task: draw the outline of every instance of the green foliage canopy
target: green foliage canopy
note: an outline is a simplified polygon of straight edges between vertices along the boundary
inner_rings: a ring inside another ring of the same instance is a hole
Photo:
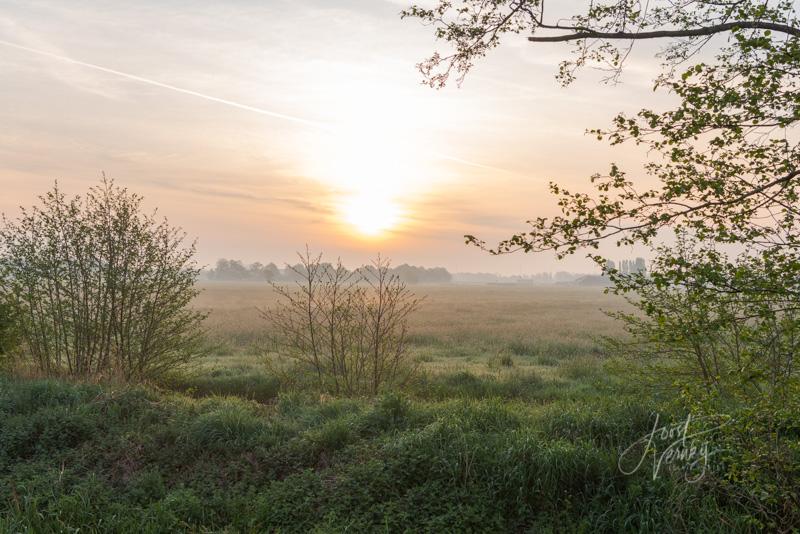
[[[435,54],[419,66],[429,85],[440,88],[454,75],[460,84],[476,61],[513,34],[528,33],[531,44],[562,42],[574,44],[572,57],[562,62],[557,77],[564,86],[572,82],[581,66],[603,69],[606,82],[618,82],[630,51],[639,40],[660,40],[662,67],[653,88],[676,95],[678,104],[667,110],[643,109],[634,115],[618,114],[608,128],[589,131],[614,145],[632,143],[646,150],[645,180],[613,163],[606,173],[592,175],[590,192],[568,190],[553,182],[550,186],[561,212],[557,217],[531,219],[528,228],[491,247],[471,234],[465,239],[494,253],[551,251],[562,257],[584,250],[612,276],[615,291],[634,294],[641,315],[621,316],[633,337],[633,353],[688,374],[682,385],[692,381],[718,393],[734,384],[752,391],[785,391],[797,376],[794,360],[800,275],[800,239],[797,202],[800,191],[800,23],[795,2],[743,0],[609,0],[566,6],[540,0],[439,0],[434,7],[413,6],[402,14],[433,25],[436,37],[452,46],[452,55]],[[651,247],[655,257],[649,273],[622,274],[614,270],[597,250],[605,240],[621,245],[643,244]],[[667,231],[675,231],[679,239],[671,244],[663,239]]]
[[[648,149],[649,162],[643,171],[658,179],[659,187],[642,189],[620,166],[612,164],[608,173],[592,176],[593,193],[573,192],[551,183],[551,191],[558,196],[562,216],[529,220],[529,228],[499,243],[492,252],[554,251],[561,256],[583,249],[596,249],[603,240],[615,240],[618,244],[649,243],[666,227],[685,229],[700,239],[754,245],[760,250],[796,250],[797,185],[800,174],[800,151],[795,130],[800,116],[800,26],[793,1],[700,1],[690,0],[645,2],[622,0],[589,3],[585,10],[550,23],[544,0],[441,1],[433,8],[413,6],[403,13],[434,25],[436,36],[454,47],[451,56],[434,55],[419,65],[428,83],[438,88],[456,74],[460,82],[477,60],[496,47],[507,34],[529,33],[531,42],[572,42],[575,46],[573,57],[561,63],[558,78],[567,85],[581,66],[593,66],[606,70],[609,81],[618,79],[629,51],[637,41],[651,39],[665,40],[662,73],[655,79],[655,88],[672,92],[680,99],[676,108],[663,111],[644,109],[634,116],[617,115],[609,129],[592,131],[613,144],[632,142]],[[713,50],[713,60],[691,63],[703,47]],[[467,236],[468,242],[486,246],[476,236]]]

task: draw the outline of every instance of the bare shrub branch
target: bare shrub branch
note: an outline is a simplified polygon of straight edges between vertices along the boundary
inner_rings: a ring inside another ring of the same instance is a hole
[[[411,376],[415,370],[409,357],[407,338],[408,317],[417,309],[420,301],[390,269],[390,262],[380,257],[369,266],[349,272],[338,259],[336,264],[323,263],[321,255],[313,256],[307,251],[300,255],[300,264],[289,267],[300,279],[293,285],[272,284],[281,299],[277,307],[262,311],[262,316],[270,322],[278,333],[277,343],[279,354],[295,364],[287,373],[312,372],[318,389],[348,396],[377,394],[384,387],[401,384]],[[296,379],[273,366],[273,371],[280,372],[289,383]]]

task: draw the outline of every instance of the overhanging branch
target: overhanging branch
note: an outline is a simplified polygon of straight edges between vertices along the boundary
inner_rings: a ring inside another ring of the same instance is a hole
[[[532,36],[527,38],[531,42],[565,42],[590,38],[611,39],[639,39],[672,38],[703,36],[708,36],[737,29],[756,29],[773,31],[793,36],[800,37],[800,28],[785,24],[763,21],[739,21],[692,29],[680,30],[664,30],[644,32],[605,32],[590,30],[583,30],[569,34],[553,36]]]

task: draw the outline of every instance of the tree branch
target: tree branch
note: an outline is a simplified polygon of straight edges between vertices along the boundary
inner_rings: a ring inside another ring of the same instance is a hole
[[[571,34],[539,37],[535,36],[528,37],[529,42],[565,42],[590,38],[613,39],[648,39],[674,37],[708,36],[729,31],[736,28],[743,29],[754,29],[769,30],[794,36],[800,38],[800,28],[785,24],[763,21],[739,21],[692,29],[680,30],[665,30],[645,32],[605,32],[590,30],[582,30]]]

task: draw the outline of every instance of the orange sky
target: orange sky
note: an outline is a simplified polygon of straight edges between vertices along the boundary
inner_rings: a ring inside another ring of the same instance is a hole
[[[525,219],[554,213],[555,201],[546,193],[549,179],[580,189],[592,173],[606,170],[613,159],[635,171],[643,155],[632,148],[611,149],[583,133],[588,128],[606,126],[614,113],[664,101],[651,92],[654,63],[646,54],[632,60],[621,86],[600,85],[598,73],[586,72],[575,86],[561,89],[553,78],[558,60],[570,52],[567,44],[533,48],[522,37],[508,42],[478,66],[463,87],[436,91],[422,85],[414,65],[436,48],[430,29],[398,17],[403,2],[374,0],[195,1],[97,2],[6,1],[0,13],[0,124],[0,211],[13,216],[18,205],[29,205],[57,179],[65,190],[78,193],[97,182],[102,171],[146,197],[146,201],[199,239],[200,261],[211,264],[218,257],[281,262],[306,244],[355,265],[380,252],[402,262],[466,271],[517,273],[592,268],[580,256],[560,263],[545,255],[518,255],[496,258],[464,245],[461,235],[471,232],[491,242],[524,228]],[[627,257],[640,251],[611,251],[611,257]]]

